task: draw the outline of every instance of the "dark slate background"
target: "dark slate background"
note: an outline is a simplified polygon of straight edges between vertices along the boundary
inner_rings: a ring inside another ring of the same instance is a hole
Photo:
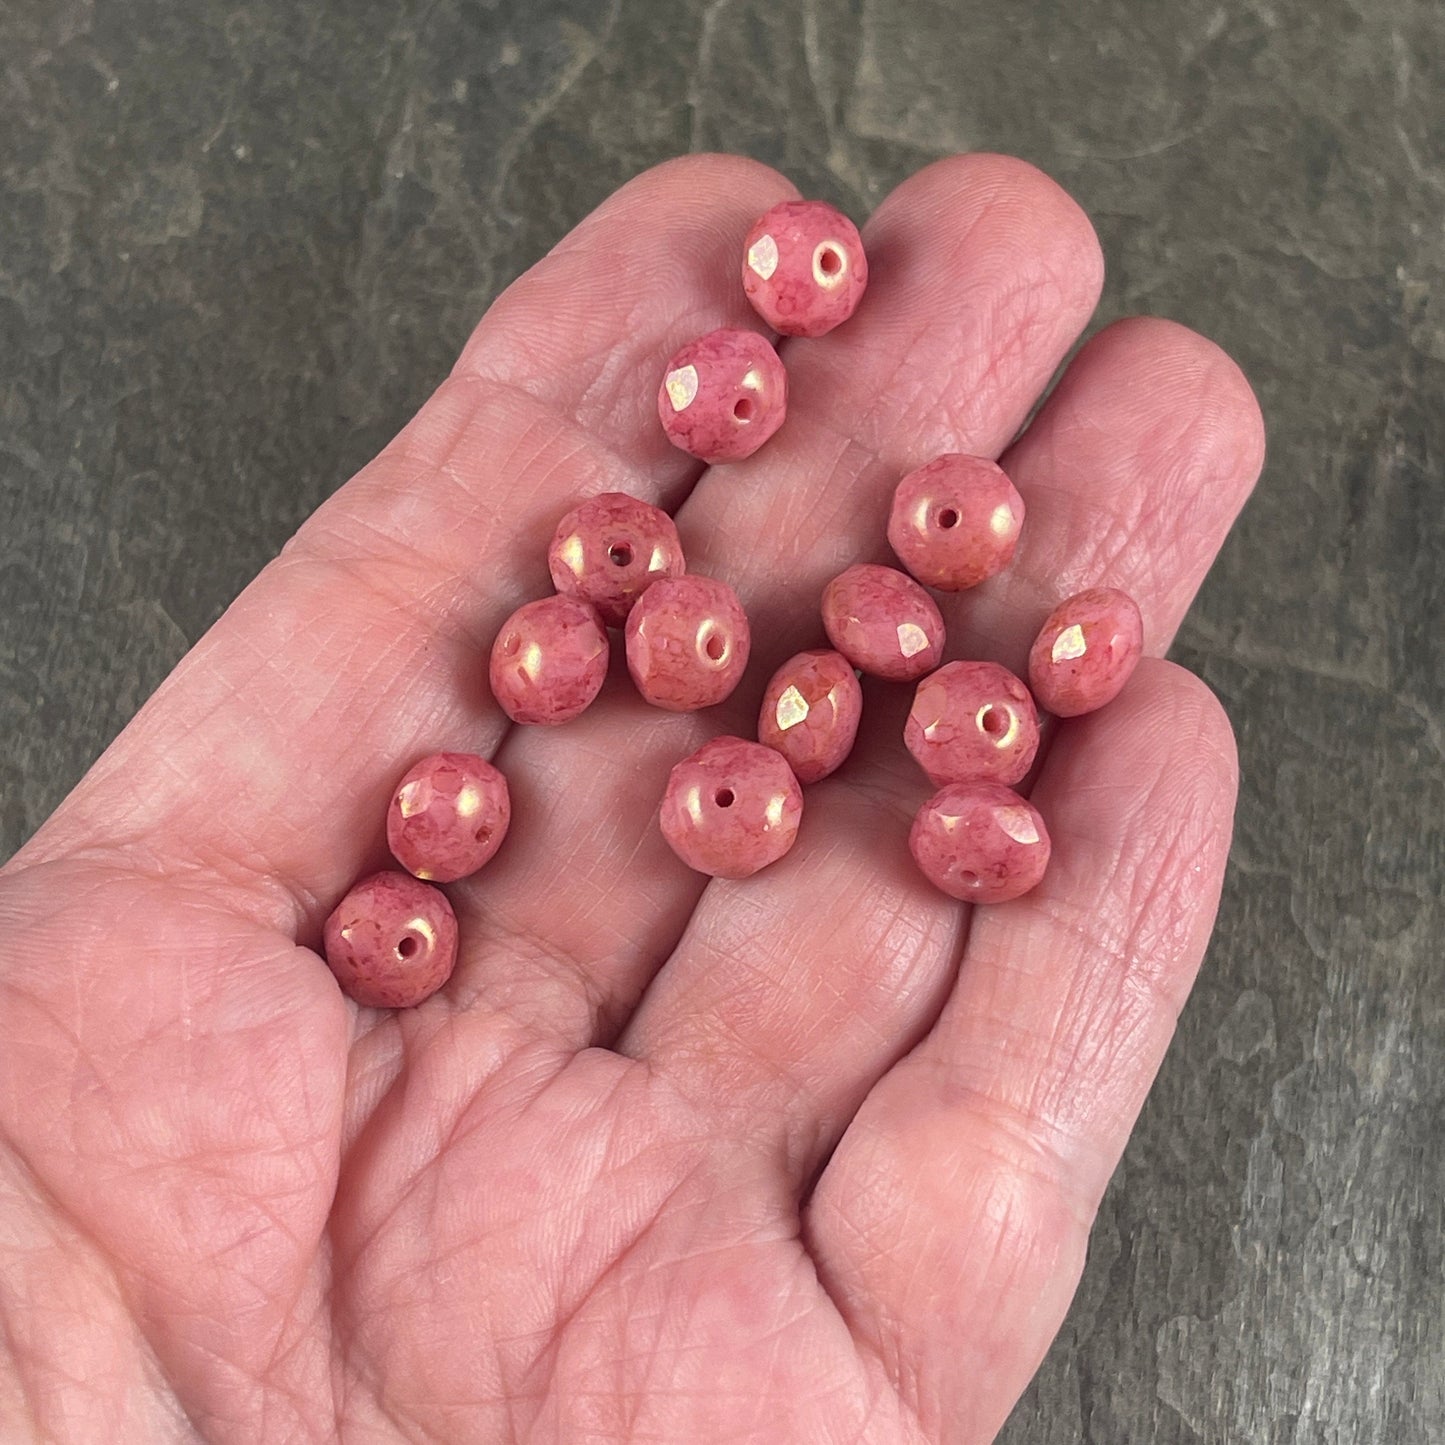
[[[1271,429],[1269,468],[1176,648],[1222,694],[1240,733],[1244,778],[1237,844],[1213,954],[1097,1225],[1086,1279],[1064,1333],[1003,1438],[1015,1445],[1136,1442],[1437,1442],[1445,1438],[1445,1309],[1442,1304],[1445,765],[1442,471],[1445,447],[1445,9],[1435,0],[1041,0],[1009,7],[975,0],[431,0],[4,1],[0,5],[0,858],[33,830],[188,647],[314,507],[388,438],[437,382],[490,298],[616,185],[649,163],[688,148],[737,149],[765,159],[860,217],[919,163],[957,148],[1009,149],[1042,165],[1074,192],[1097,222],[1111,271],[1100,320],[1148,310],[1196,325],[1238,357],[1258,388]]]

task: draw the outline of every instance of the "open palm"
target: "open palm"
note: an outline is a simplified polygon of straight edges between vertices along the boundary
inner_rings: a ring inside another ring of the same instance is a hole
[[[1235,782],[1231,729],[1204,686],[1159,658],[1262,462],[1259,414],[1238,369],[1208,341],[1161,320],[1117,323],[1082,349],[1021,439],[1013,439],[1094,309],[1102,276],[1098,246],[1083,213],[1038,171],[1005,157],[959,157],[926,168],[884,202],[865,231],[874,281],[856,317],[829,337],[786,343],[791,413],[778,437],[749,462],[705,471],[665,443],[653,407],[661,362],[685,339],[750,317],[736,271],[748,223],[791,189],[754,162],[699,155],[648,172],[618,193],[495,303],[448,380],[392,446],[322,508],[191,654],[0,880],[0,1438],[81,1441],[988,1441],[1064,1317],[1098,1201],[1166,1045],[1207,939],[1227,850]],[[990,656],[1019,669],[1033,630],[1058,598],[1097,582],[1128,588],[1144,610],[1148,657],[1116,704],[1059,729],[1033,792],[1056,841],[1052,868],[1033,895],[971,914],[916,876],[904,840],[927,785],[899,741],[907,688],[868,691],[859,748],[840,774],[811,789],[795,851],[749,882],[708,882],[670,855],[654,822],[668,768],[710,734],[750,733],[763,681],[787,653],[822,642],[816,604],[825,579],[856,560],[887,560],[882,524],[901,473],[948,449],[1003,457],[1030,510],[1014,567],[946,607],[952,656]],[[485,649],[508,611],[548,589],[544,549],[557,518],[585,493],[622,489],[675,510],[691,570],[732,582],[751,614],[756,656],[745,687],[725,706],[689,717],[648,710],[616,668],[596,706],[563,730],[510,729],[485,689]],[[391,786],[415,756],[444,748],[493,755],[513,787],[513,833],[489,869],[453,888],[463,947],[451,984],[421,1007],[394,1015],[355,1008],[315,954],[325,914],[358,875],[384,864],[382,821]]]

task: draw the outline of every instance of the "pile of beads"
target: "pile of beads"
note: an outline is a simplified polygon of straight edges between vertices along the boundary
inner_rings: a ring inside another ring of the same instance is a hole
[[[686,865],[711,876],[740,880],[779,860],[794,844],[803,815],[803,790],[841,767],[854,745],[864,708],[860,675],[916,685],[902,740],[937,790],[918,810],[909,848],[921,872],[945,894],[979,904],[1022,896],[1042,879],[1052,844],[1039,811],[1018,792],[1040,749],[1039,706],[1061,719],[1094,711],[1119,694],[1142,653],[1142,620],[1133,599],[1115,588],[1097,587],[1063,600],[1045,620],[1029,653],[1029,685],[995,662],[944,659],[945,621],[928,589],[957,593],[994,577],[1011,562],[1025,521],[1025,504],[1004,470],[988,459],[948,453],[907,474],[896,487],[886,531],[903,569],[869,564],[850,566],[823,588],[820,621],[832,648],[801,651],[776,669],[764,692],[756,738],[716,737],[673,768],[658,812],[662,835]],[[724,581],[688,573],[677,529],[665,511],[628,495],[611,491],[579,503],[558,522],[546,559],[557,595],[526,603],[503,623],[490,653],[489,681],[498,706],[516,723],[555,726],[577,718],[599,695],[610,661],[609,628],[622,630],[628,672],[649,705],[689,712],[723,703],[741,682],[751,652],[749,622],[735,591]],[[363,1005],[400,1007],[418,1003],[446,982],[456,961],[456,915],[436,883],[456,881],[485,866],[502,844],[511,817],[506,779],[480,756],[444,753],[422,758],[400,779],[386,816],[387,843],[406,872],[377,872],[353,887],[324,925],[326,959],[346,992]],[[788,383],[783,360],[761,333],[729,327],[699,338],[670,357],[657,398],[660,423],[674,444],[711,465],[750,457],[776,433],[786,417]],[[868,265],[857,230],[842,214],[821,202],[787,202],[761,216],[743,243],[742,286],[755,309],[776,333],[821,336],[851,317],[867,287]]]

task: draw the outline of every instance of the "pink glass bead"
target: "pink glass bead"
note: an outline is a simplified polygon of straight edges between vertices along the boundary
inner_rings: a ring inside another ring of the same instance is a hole
[[[887,532],[890,545],[909,572],[919,581],[946,592],[971,588],[1001,570],[1012,559],[1025,515],[1024,501],[1002,469],[987,459],[948,453],[905,476],[895,491]]]
[[[783,755],[800,783],[813,784],[835,771],[848,756],[854,744],[862,712],[862,691],[852,665],[840,653],[828,650],[809,650],[797,654],[779,667],[768,684],[761,707],[758,726],[758,741]]]
[[[822,596],[822,619],[830,642],[856,667],[869,674],[896,681],[911,681],[935,669],[941,659],[945,638],[943,619],[935,603],[916,581],[894,568],[858,563],[829,581]]]
[[[710,741],[672,769],[660,810],[660,827],[671,848],[689,867],[712,876],[733,879],[748,877],[784,856],[794,843],[804,807],[801,789],[786,761],[771,748],[735,737],[721,737]]]
[[[1010,788],[994,782],[978,781],[947,785],[925,802],[916,816],[910,832],[909,847],[923,875],[948,896],[974,903],[1001,903],[1018,897],[1035,887],[1045,873],[1052,845],[1039,811]]]
[[[664,429],[674,445],[708,463],[735,461],[752,455],[780,428],[787,412],[787,376],[780,357],[766,338],[750,330],[723,328],[686,345],[669,359],[658,397],[658,411]]]
[[[407,771],[395,791],[387,815],[387,840],[393,855],[400,864],[419,879],[452,882],[478,871],[495,855],[509,828],[511,812],[507,779],[484,758],[465,753],[438,753],[422,758]]]
[[[750,629],[744,609],[731,586],[713,579],[692,574],[658,581],[641,596],[628,617],[625,632],[627,664],[643,699],[658,707],[682,713],[718,704],[732,693],[744,673],[750,651]]]
[[[774,206],[755,223],[745,239],[742,271],[743,287],[753,307],[775,331],[787,335],[815,337],[827,333],[853,315],[868,282],[868,266],[860,235],[852,220],[822,201],[787,201]]]
[[[378,872],[356,884],[327,919],[323,932],[326,960],[345,993],[361,1005],[382,1008],[403,1008],[418,1004],[438,990],[451,975],[457,957],[458,931],[454,913],[443,892],[402,872]]]
[[[1140,611],[1132,597],[1117,588],[1103,587],[1083,591],[1059,604],[1048,616],[1029,654],[1029,679],[1039,704],[1057,716],[1070,717],[1087,713],[1105,705],[1119,694],[1136,666],[1142,653],[1143,627]]]
[[[934,785],[983,779],[1010,785],[1021,780],[1032,765],[1040,742],[1036,707],[1024,683],[1002,666],[991,662],[961,661],[948,664],[919,682],[903,733],[906,745]]]
[[[608,638],[601,618],[594,606],[570,597],[556,596],[528,603],[516,611],[501,628],[492,648],[489,671],[490,687],[498,703],[514,722],[529,724],[559,725],[576,717],[592,703],[603,684],[608,666]]]
[[[595,605],[608,626],[622,627],[637,597],[658,579],[682,575],[686,568],[678,533],[671,517],[659,508],[622,493],[607,492],[585,501],[567,513],[554,532],[548,555],[549,571],[558,592]]]

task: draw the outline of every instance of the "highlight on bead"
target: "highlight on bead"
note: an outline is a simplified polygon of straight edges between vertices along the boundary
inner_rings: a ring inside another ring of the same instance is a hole
[[[1025,517],[1024,501],[1002,469],[991,460],[960,454],[944,454],[903,477],[895,491],[886,532],[891,547],[912,576],[928,586],[951,592],[972,588],[1001,571],[1013,558]]]
[[[437,991],[449,979],[457,959],[458,933],[454,911],[442,891],[405,873],[384,870],[361,880],[342,899],[323,926],[325,960],[345,993],[360,1005],[392,1009],[416,1006]]]
[[[1121,692],[1142,656],[1143,624],[1139,606],[1128,593],[1113,587],[1090,588],[1064,600],[1048,615],[1029,653],[1029,678],[1039,705],[1059,717],[1080,716],[1106,705]]]
[[[944,623],[936,603],[915,580],[896,569],[872,564],[859,564],[845,570],[825,586],[821,604],[822,623],[833,647],[864,673],[896,681],[911,681],[935,669],[941,660],[945,640]]]
[[[862,691],[854,669],[845,657],[833,650],[813,649],[796,654],[777,669],[766,688],[759,715],[758,740],[781,754],[803,785],[818,782],[839,768],[852,750],[862,715]]]
[[[767,339],[754,331],[722,327],[681,348],[667,362],[658,392],[657,411],[664,430],[675,446],[708,463],[735,461],[751,456],[775,434],[786,418],[788,387],[784,363]]]
[[[868,284],[868,264],[859,232],[850,219],[823,201],[786,201],[773,207],[755,222],[744,241],[741,273],[744,290],[755,310],[775,331],[785,335],[814,337],[826,334],[852,316]]]
[[[734,590],[724,582],[691,573],[655,582],[639,599],[629,615],[625,630],[626,659],[630,675],[642,696],[652,705],[671,711],[693,711],[721,703],[735,690],[745,671],[752,645],[748,618]]]
[[[1045,874],[1052,846],[1043,818],[1031,803],[1004,785],[989,780],[949,784],[930,797],[918,811],[910,832],[909,848],[920,870],[933,885],[953,898],[974,903],[1003,903],[1019,897],[1036,887]]]
[[[496,636],[489,662],[489,683],[497,703],[515,723],[557,725],[576,718],[593,702],[605,679],[610,649],[603,619],[595,607],[576,598],[558,595],[525,604],[509,617]]]
[[[713,877],[744,879],[777,861],[793,847],[804,810],[802,791],[785,758],[767,746],[735,737],[719,737],[707,743],[672,768],[659,812],[659,826],[670,847],[687,866]]]
[[[511,806],[506,778],[490,762],[474,754],[444,752],[425,756],[411,766],[398,784],[387,811],[387,843],[397,861],[413,875],[426,881],[451,882],[471,875],[487,864],[498,851],[510,826]]]
[[[1001,665],[986,661],[959,661],[947,664],[919,682],[904,728],[904,742],[934,785],[975,780],[988,780],[1011,785],[1022,780],[1032,765],[1039,746],[1039,723],[1034,701],[1024,683]]]
[[[657,580],[683,575],[686,563],[677,529],[671,517],[660,508],[623,493],[605,492],[576,505],[559,521],[548,550],[549,573],[558,592],[594,605],[609,626],[621,627],[638,597]]]

